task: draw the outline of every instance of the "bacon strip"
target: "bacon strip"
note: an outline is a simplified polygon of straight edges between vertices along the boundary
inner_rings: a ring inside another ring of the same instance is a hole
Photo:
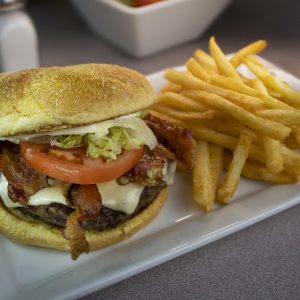
[[[166,159],[176,160],[174,153],[173,153],[162,145],[159,144],[152,150],[145,148],[144,154],[140,161],[128,172],[122,176],[117,179],[119,184],[123,185],[132,182],[137,182],[144,185],[149,186],[157,185],[163,178],[163,170],[165,163]],[[149,177],[149,173],[152,175]]]
[[[193,169],[195,156],[195,146],[196,144],[193,138],[191,130],[186,128],[182,129],[178,128],[164,120],[150,114],[148,114],[145,119],[146,123],[152,130],[156,136],[159,142],[171,151],[175,153],[175,157],[176,157],[181,168],[190,170]]]
[[[71,200],[74,204],[74,205],[80,209],[82,219],[81,220],[81,221],[86,220],[96,219],[100,214],[100,213],[102,202],[101,196],[96,185],[94,184],[92,185],[73,185],[71,188],[70,192]]]
[[[82,221],[95,220],[100,214],[102,202],[101,196],[98,190],[96,185],[73,185],[70,190],[70,200],[76,208],[74,212],[70,214],[67,220],[66,225],[64,232],[65,238],[70,241],[71,255],[73,260],[77,259],[81,253],[85,252],[89,252],[89,245],[86,239],[84,231],[81,226]]]
[[[70,214],[67,220],[66,226],[64,230],[64,235],[66,239],[70,241],[71,255],[72,259],[75,260],[79,257],[80,254],[84,252],[88,253],[90,249],[87,241],[85,235],[84,231],[80,225],[80,221],[82,217],[79,207],[74,212]]]
[[[148,185],[155,184],[162,179],[163,175],[162,172],[165,162],[165,158],[157,153],[157,155],[153,155],[153,152],[149,151],[151,153],[145,153],[142,158],[134,168],[130,171],[131,177],[132,177],[134,182],[137,182]],[[147,172],[149,172],[150,171],[155,172],[155,174],[152,174],[153,183],[151,182],[144,181],[147,180]]]
[[[25,206],[28,204],[28,198],[42,188],[47,187],[48,185],[47,176],[36,171],[30,168],[22,159],[19,154],[18,146],[5,142],[0,142],[0,170],[6,178],[11,185],[10,190],[13,201],[18,202]],[[13,197],[14,194],[22,195],[22,197]]]

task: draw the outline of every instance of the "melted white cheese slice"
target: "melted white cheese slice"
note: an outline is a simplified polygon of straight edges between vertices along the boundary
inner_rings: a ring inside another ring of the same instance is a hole
[[[140,197],[144,189],[143,185],[136,183],[131,183],[124,185],[119,185],[116,180],[97,184],[97,186],[102,198],[102,202],[103,206],[119,211],[129,214],[133,213],[139,202]]]
[[[139,200],[145,186],[135,183],[130,183],[126,185],[120,185],[114,180],[108,182],[97,184],[98,189],[101,194],[102,200],[102,205],[109,208],[129,214],[133,213],[133,212],[138,204]],[[40,190],[36,193],[30,197],[28,204],[33,206],[44,205],[48,205],[52,203],[59,203],[67,206],[67,202],[63,193],[63,182],[55,181],[54,185]],[[13,208],[23,206],[19,203],[15,203],[9,198],[7,190],[8,184],[7,180],[2,174],[0,178],[0,195],[6,207]]]
[[[52,203],[59,203],[67,206],[67,202],[65,197],[63,193],[63,183],[61,182],[55,181],[55,184],[49,187],[41,189],[36,193],[30,197],[28,204],[31,205],[35,206],[42,205],[48,205]],[[5,175],[1,174],[0,181],[0,195],[6,207],[12,208],[16,207],[20,207],[23,206],[19,203],[15,203],[9,198],[7,190],[8,184],[7,179],[3,176]]]
[[[102,198],[102,205],[106,207],[129,214],[133,213],[137,206],[141,195],[145,187],[146,186],[136,183],[131,183],[124,185],[119,185],[115,179],[111,181],[97,184],[97,186]],[[40,190],[30,197],[28,204],[33,206],[44,205],[48,205],[52,203],[59,203],[67,206],[67,202],[63,192],[63,182],[56,180],[50,182],[51,186]],[[8,182],[2,173],[0,176],[0,196],[6,206],[10,208],[21,207],[21,203],[15,203],[9,198],[7,190]],[[173,179],[176,168],[176,162],[166,161],[163,171],[163,179],[169,186],[173,181]]]
[[[66,199],[64,195],[64,188],[63,183],[56,183],[55,185],[45,188],[42,189],[37,192],[30,197],[29,202],[28,204],[31,205],[35,206],[42,205],[48,205],[52,203],[59,203],[64,205],[68,205]]]

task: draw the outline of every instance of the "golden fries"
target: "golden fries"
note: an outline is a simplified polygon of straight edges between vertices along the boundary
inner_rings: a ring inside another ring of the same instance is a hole
[[[214,199],[212,191],[213,191],[212,186],[211,165],[210,158],[209,147],[208,143],[203,141],[198,141],[196,147],[196,151],[195,164],[193,172],[193,196],[196,202],[207,212],[211,211]]]
[[[257,134],[241,124],[232,120],[232,121],[221,119],[219,120],[214,117],[213,119],[209,120],[205,120],[197,122],[193,122],[191,121],[186,123],[190,126],[190,127],[199,125],[204,127],[209,128],[224,134],[235,137],[239,137],[241,133],[245,133],[252,136],[255,139],[257,136]]]
[[[284,139],[290,134],[291,130],[290,128],[279,123],[258,117],[239,106],[215,94],[204,92],[206,91],[195,91],[191,90],[185,94],[196,100],[202,101],[207,104],[211,105],[225,113],[226,113],[246,126],[260,133],[276,139]]]
[[[286,125],[291,126],[296,125],[294,126],[300,125],[300,110],[285,110],[277,109],[274,109],[270,110],[261,110],[256,112],[256,115],[264,118],[278,122]]]
[[[274,173],[278,173],[282,171],[283,169],[283,163],[281,149],[280,142],[277,140],[275,140],[266,136],[263,137],[263,142],[265,150],[265,153],[267,153],[266,160],[266,166],[269,171]]]
[[[194,137],[197,139],[206,141],[216,145],[230,149],[234,149],[237,143],[237,139],[231,136],[224,134],[212,129],[202,126],[189,126],[192,130]]]
[[[295,126],[293,126],[292,131],[296,142],[298,149],[300,146],[300,128]]]
[[[221,203],[225,204],[229,202],[236,190],[238,185],[243,168],[249,153],[251,144],[253,139],[249,136],[242,134],[239,139],[238,143],[233,153],[233,158],[230,164],[229,164],[227,173],[221,182],[217,191],[216,200]]]
[[[261,99],[254,97],[238,93],[234,91],[229,90],[214,86],[190,75],[185,73],[170,69],[165,71],[165,77],[172,82],[178,84],[182,86],[188,90],[191,89],[207,91],[223,97],[230,101],[243,107],[249,110],[257,109],[263,107],[264,103]],[[183,91],[182,94],[185,95],[185,91]]]
[[[191,58],[187,61],[186,65],[187,69],[196,77],[204,81],[208,81],[210,77],[206,70],[195,60],[197,59]]]
[[[286,172],[277,173],[273,173],[267,170],[267,168],[263,165],[258,163],[252,162],[246,162],[244,165],[242,172],[242,175],[250,179],[270,182],[272,183],[283,184],[296,183],[298,179],[296,175],[292,173]],[[232,156],[228,154],[224,154],[224,165],[225,169],[227,169],[231,160],[232,160]]]
[[[260,92],[261,92],[261,94],[265,96],[269,96],[269,93],[267,89],[264,84],[260,80],[256,78],[256,79],[253,80],[253,88],[254,88]],[[275,97],[274,99],[277,101],[282,104],[282,102],[278,101]],[[287,105],[285,104],[283,103],[283,105]]]
[[[212,194],[213,199],[215,199],[217,191],[218,184],[221,177],[222,172],[223,168],[223,148],[219,146],[214,145],[210,145],[209,147],[210,159],[211,168]]]
[[[209,48],[210,52],[216,63],[218,67],[224,75],[234,78],[242,83],[241,79],[232,64],[228,61],[226,57],[220,48],[217,44],[214,37],[211,37],[209,41]]]
[[[257,88],[260,90],[256,90],[232,78],[228,78],[221,75],[216,74],[212,74],[210,78],[211,83],[220,87],[231,90],[235,91],[242,94],[259,98],[264,101],[266,105],[272,108],[277,108],[294,110],[292,109],[294,108],[268,95],[268,93],[261,81],[257,80],[254,83]]]
[[[194,53],[194,55],[201,66],[209,73],[219,73],[218,67],[212,57],[204,51],[200,49],[197,49]]]
[[[237,67],[242,63],[243,59],[251,55],[259,53],[265,49],[267,45],[267,42],[263,40],[259,40],[257,41],[252,43],[241,49],[232,57],[230,61],[232,65],[236,68]]]
[[[287,102],[296,107],[300,107],[300,93],[294,90],[285,83],[274,76],[268,71],[266,69],[259,66],[248,59],[244,59],[244,62],[248,67],[265,85],[269,87],[275,91],[280,93],[286,100]]]
[[[296,183],[300,174],[300,155],[294,149],[300,148],[300,93],[278,78],[265,67],[256,55],[265,49],[267,45],[266,41],[260,40],[249,44],[235,53],[231,59],[227,58],[213,36],[209,41],[209,54],[198,48],[194,53],[194,57],[189,58],[185,64],[188,72],[182,72],[172,69],[166,70],[165,77],[168,81],[167,85],[158,96],[158,100],[152,108],[155,114],[183,128],[190,128],[197,142],[195,166],[193,172],[193,198],[207,213],[213,209],[214,201],[224,204],[228,203],[235,193],[241,176],[256,180],[260,180],[275,183]],[[248,78],[238,72],[237,67],[242,63],[255,75]],[[222,169],[228,170],[222,179]]]
[[[176,93],[172,92],[166,92],[158,96],[158,100],[159,104],[167,105],[180,110],[197,111],[206,111],[210,109],[211,109],[211,107],[188,98]]]
[[[212,119],[214,115],[214,111],[212,110],[208,110],[204,112],[190,112],[178,111],[173,109],[166,106],[158,105],[153,105],[152,108],[154,110],[168,115],[177,119],[184,120],[197,120],[208,119]]]

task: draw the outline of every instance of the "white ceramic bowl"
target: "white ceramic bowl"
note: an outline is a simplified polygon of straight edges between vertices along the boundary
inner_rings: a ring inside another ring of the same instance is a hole
[[[193,39],[199,36],[212,22],[231,0],[165,0],[160,2],[137,8],[129,7],[114,0],[71,0],[80,13],[92,29],[127,52],[135,56],[145,56],[170,47]]]

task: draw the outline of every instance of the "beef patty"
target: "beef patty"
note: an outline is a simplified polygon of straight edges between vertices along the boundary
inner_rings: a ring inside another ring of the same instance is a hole
[[[162,188],[163,188],[167,185],[163,182],[161,182],[157,185],[153,186],[146,186],[140,198],[138,205],[135,210],[132,214],[128,215],[120,211],[118,211],[102,206],[100,214],[96,219],[90,220],[85,221],[81,224],[84,229],[90,229],[101,230],[109,228],[115,228],[121,223],[125,222],[151,203],[156,197]],[[60,227],[65,227],[68,217],[74,210],[70,207],[60,204],[55,203],[55,204],[35,206],[21,207],[16,209],[21,211],[22,213],[30,216],[34,219],[53,225]]]

